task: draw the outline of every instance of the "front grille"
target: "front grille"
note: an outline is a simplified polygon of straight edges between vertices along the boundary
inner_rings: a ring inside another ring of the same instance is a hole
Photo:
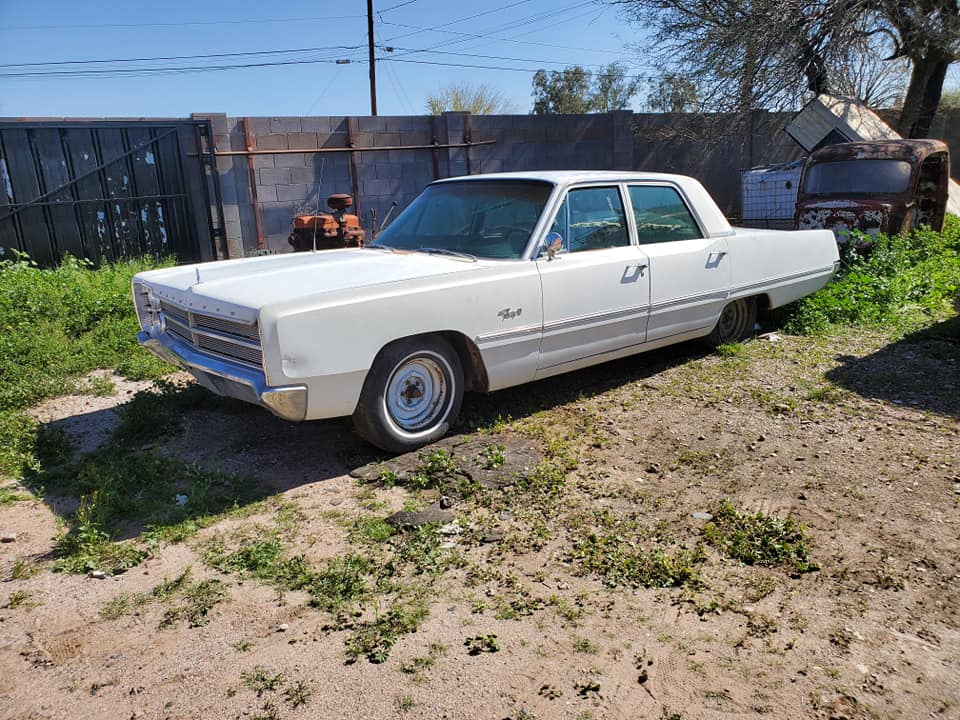
[[[244,323],[192,311],[164,300],[161,303],[161,311],[165,320],[166,332],[192,345],[199,350],[245,364],[261,368],[263,363],[258,323]]]

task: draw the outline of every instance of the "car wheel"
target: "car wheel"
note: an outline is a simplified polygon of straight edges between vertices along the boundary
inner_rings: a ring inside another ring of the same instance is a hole
[[[757,306],[754,298],[739,298],[727,304],[723,309],[716,325],[713,330],[707,338],[707,343],[713,347],[741,340],[752,334],[756,320]]]
[[[408,338],[391,344],[379,352],[367,376],[353,418],[358,433],[374,446],[389,452],[407,452],[444,437],[459,412],[463,395],[463,368],[458,354],[445,340],[435,337]]]

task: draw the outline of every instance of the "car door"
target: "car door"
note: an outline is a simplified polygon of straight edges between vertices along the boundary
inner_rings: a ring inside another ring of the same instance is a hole
[[[707,238],[676,187],[668,184],[629,184],[628,192],[639,245],[648,258],[649,266],[651,305],[646,340],[650,342],[711,328],[715,325],[729,292],[731,277],[726,238]]]
[[[645,338],[650,289],[647,257],[631,240],[621,188],[615,185],[572,188],[568,191],[554,219],[550,233],[558,233],[563,243],[562,249],[551,257],[541,257],[536,260],[540,274],[543,300],[543,328],[538,369],[544,370],[642,343]]]

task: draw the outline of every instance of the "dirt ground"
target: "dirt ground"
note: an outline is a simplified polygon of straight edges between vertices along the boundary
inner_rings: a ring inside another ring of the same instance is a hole
[[[664,720],[723,718],[960,718],[960,350],[955,323],[890,345],[867,333],[818,340],[772,335],[724,357],[688,344],[465,402],[463,430],[510,449],[518,444],[571,459],[566,481],[547,512],[518,494],[454,503],[458,523],[442,547],[462,559],[441,573],[419,578],[430,612],[414,633],[401,634],[383,662],[344,662],[349,630],[297,591],[284,592],[243,573],[219,572],[203,562],[202,543],[236,529],[273,521],[278,505],[268,503],[251,516],[235,514],[181,542],[160,545],[138,566],[106,579],[52,572],[52,550],[70,499],[24,500],[0,507],[0,535],[16,534],[0,551],[0,717],[26,718],[652,718]],[[344,519],[387,515],[404,507],[412,492],[402,485],[365,483],[349,475],[379,458],[353,434],[346,420],[290,426],[255,408],[236,413],[202,407],[191,412],[163,449],[204,466],[253,476],[301,514],[289,548],[318,564],[352,547]],[[805,528],[816,570],[795,575],[782,568],[743,564],[705,543],[698,584],[652,589],[615,581],[583,563],[581,542],[604,529],[628,528],[624,546],[692,547],[703,540],[705,513],[715,513],[724,499],[746,512],[797,519]],[[102,609],[122,594],[148,593],[189,566],[194,577],[222,579],[228,597],[211,609],[207,625],[162,627],[166,605],[154,601],[112,618]],[[121,384],[113,398],[62,397],[35,410],[41,421],[60,426],[85,450],[107,438],[118,406],[142,386]]]

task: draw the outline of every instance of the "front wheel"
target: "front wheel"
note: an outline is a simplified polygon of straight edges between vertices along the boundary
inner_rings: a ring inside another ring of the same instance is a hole
[[[381,350],[367,375],[353,419],[357,432],[374,446],[389,452],[407,452],[444,437],[459,412],[463,395],[463,368],[458,354],[444,339],[435,337],[421,337],[397,341]]]
[[[723,309],[715,327],[706,340],[711,347],[715,347],[747,338],[752,334],[756,321],[757,307],[755,298],[739,298],[727,304]]]

